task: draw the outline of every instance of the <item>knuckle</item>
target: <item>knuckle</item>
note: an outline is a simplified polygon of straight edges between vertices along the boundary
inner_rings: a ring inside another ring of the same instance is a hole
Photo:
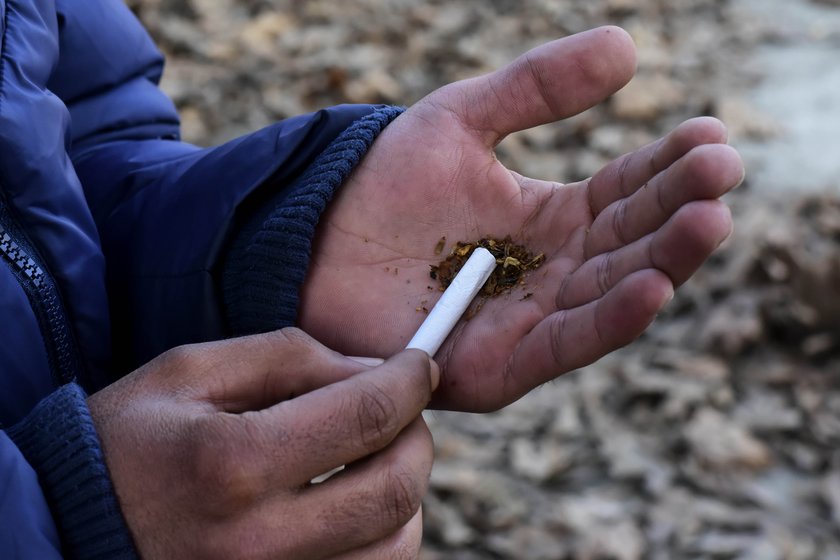
[[[294,327],[286,327],[277,331],[277,335],[282,338],[286,342],[295,345],[308,346],[312,340],[305,332],[298,328]]]
[[[532,53],[526,53],[522,58],[522,63],[539,95],[544,104],[553,112],[558,115],[561,111],[556,107],[555,94],[553,96],[554,84],[551,78],[550,73],[546,73],[539,62]]]
[[[291,360],[300,360],[311,346],[311,339],[300,329],[293,327],[285,327],[285,328],[255,336],[261,338],[261,342],[270,347],[282,347],[285,356],[291,356]]]
[[[608,252],[602,256],[598,262],[596,276],[598,289],[601,295],[606,294],[612,286],[613,264],[613,252]]]
[[[565,337],[567,313],[562,311],[552,316],[549,329],[550,335],[550,350],[552,358],[555,364],[562,367],[568,362],[564,349],[564,341]]]
[[[239,444],[237,436],[233,438],[229,428],[213,420],[209,426],[207,421],[199,421],[193,429],[186,445],[190,449],[188,456],[191,460],[191,479],[194,485],[205,497],[209,511],[213,511],[222,516],[230,515],[242,510],[258,500],[261,489],[261,483],[245,446]]]
[[[664,141],[658,141],[647,155],[646,159],[647,169],[647,176],[652,177],[656,175],[660,169],[660,165],[658,162],[660,158],[660,154],[666,145]]]
[[[416,514],[420,507],[423,495],[423,485],[418,475],[408,470],[394,466],[390,469],[386,476],[385,489],[383,496],[383,515],[385,515],[385,522],[394,527],[402,527]]]
[[[201,366],[204,360],[202,353],[196,345],[183,345],[170,349],[158,357],[164,371],[170,371],[174,373],[180,372],[191,371]]]
[[[147,366],[146,371],[150,372],[153,377],[172,389],[179,389],[172,394],[181,395],[180,389],[188,389],[188,393],[193,392],[200,386],[193,381],[199,376],[204,376],[217,366],[211,344],[192,344],[175,347],[163,353]]]
[[[636,154],[635,152],[628,154],[621,158],[618,169],[616,173],[618,178],[619,186],[619,192],[623,195],[629,192],[629,187],[632,183],[629,173],[630,167]]]
[[[396,434],[399,427],[398,418],[398,408],[392,397],[379,387],[373,385],[360,389],[354,411],[358,421],[358,432],[360,443],[366,451],[373,452],[379,450],[392,440]]]
[[[573,276],[572,274],[567,274],[562,280],[560,286],[557,291],[555,298],[555,304],[558,309],[562,309],[566,307],[566,295]]]
[[[277,331],[263,335],[269,337],[268,341],[271,346],[283,349],[283,360],[292,363],[315,360],[323,360],[336,353],[323,346],[301,329],[294,327],[286,327]]]
[[[613,215],[612,224],[613,233],[617,241],[625,245],[627,242],[624,231],[627,210],[628,198],[621,198],[616,204]]]

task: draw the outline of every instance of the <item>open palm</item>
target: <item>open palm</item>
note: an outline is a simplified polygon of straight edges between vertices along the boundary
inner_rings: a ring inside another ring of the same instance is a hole
[[[509,133],[574,115],[603,100],[630,80],[635,68],[635,50],[626,32],[609,26],[553,42],[528,52],[506,68],[486,76],[451,84],[426,97],[387,127],[339,193],[320,223],[311,268],[303,293],[300,322],[304,329],[334,349],[352,355],[389,356],[404,346],[426,315],[416,309],[432,306],[440,295],[428,269],[443,258],[434,252],[439,239],[446,236],[445,254],[455,242],[508,236],[547,257],[544,266],[530,273],[525,287],[487,301],[471,319],[462,320],[436,356],[443,374],[434,405],[458,410],[487,411],[506,405],[540,384],[589,363],[638,337],[672,296],[674,287],[685,281],[726,237],[732,227],[729,211],[717,198],[738,184],[744,174],[740,157],[725,143],[725,128],[715,119],[701,118],[686,122],[665,138],[616,160],[587,181],[566,185],[526,178],[505,168],[494,156],[493,148]]]

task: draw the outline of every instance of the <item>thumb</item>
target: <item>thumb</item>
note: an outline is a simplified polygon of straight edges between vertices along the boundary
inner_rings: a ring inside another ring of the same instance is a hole
[[[192,345],[177,349],[170,359],[183,362],[175,379],[180,384],[189,387],[190,396],[197,400],[211,402],[216,407],[227,412],[241,412],[249,410],[259,410],[342,380],[372,368],[364,360],[348,358],[324,346],[302,331],[294,328],[287,328],[282,330],[212,343]]]
[[[628,33],[617,27],[607,26],[574,35],[545,44],[526,53],[504,68],[484,76],[455,83],[436,92],[433,104],[450,108],[464,124],[466,129],[478,133],[486,145],[492,148],[508,134],[575,115],[595,105],[625,85],[635,73],[636,58],[635,47]]]

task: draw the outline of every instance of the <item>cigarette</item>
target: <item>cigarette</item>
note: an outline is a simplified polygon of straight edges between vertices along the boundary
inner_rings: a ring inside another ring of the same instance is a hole
[[[483,286],[496,266],[496,259],[488,250],[478,247],[472,254],[450,284],[409,343],[406,348],[415,348],[423,350],[433,357],[471,302]]]

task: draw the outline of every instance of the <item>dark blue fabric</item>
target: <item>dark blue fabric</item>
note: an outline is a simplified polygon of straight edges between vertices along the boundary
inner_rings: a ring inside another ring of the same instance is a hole
[[[46,353],[42,350],[25,351],[40,342],[39,327],[26,296],[9,268],[0,262],[0,308],[4,317],[14,317],[13,328],[6,328],[0,339],[0,355],[3,359],[0,363],[0,427],[23,417],[47,394],[54,390],[54,382],[51,376]],[[33,342],[32,336],[39,337]]]
[[[117,141],[81,150],[74,158],[75,166],[84,186],[103,241],[103,248],[108,264],[108,282],[117,367],[126,372],[173,346],[228,336],[218,276],[220,256],[237,221],[268,194],[285,189],[339,133],[356,120],[374,110],[373,106],[341,106],[287,120],[215,148],[200,150],[169,140]],[[121,188],[114,192],[115,181]]]
[[[316,225],[336,189],[342,184],[370,147],[380,132],[405,109],[397,107],[383,107],[356,122],[342,133],[289,189],[278,192],[245,223],[237,235],[227,256],[223,274],[224,295],[231,327],[234,333],[240,335],[267,331],[295,325],[298,309],[298,287],[303,284],[309,262]]]
[[[39,403],[25,419],[6,431],[30,465],[37,465],[41,488],[32,480],[26,480],[21,488],[34,505],[43,504],[43,497],[37,497],[42,487],[46,492],[47,500],[57,522],[63,551],[68,558],[114,560],[129,560],[137,558],[132,540],[122,519],[100,448],[94,425],[85,402],[86,395],[78,385],[72,383],[64,386]],[[16,516],[0,516],[0,525],[8,525],[30,532],[39,527],[55,541],[55,530],[42,505],[35,516],[24,527]],[[31,503],[22,500],[15,506],[25,510]],[[43,557],[32,554],[21,558],[39,559]],[[27,549],[27,543],[20,543],[23,549]]]
[[[55,522],[67,557],[130,558],[135,554],[110,483],[84,397],[134,367],[175,345],[229,336],[227,313],[247,320],[248,312],[222,305],[221,264],[230,254],[233,236],[268,204],[273,212],[291,200],[324,199],[324,184],[301,177],[320,177],[307,170],[318,155],[351,123],[379,109],[373,105],[342,106],[294,118],[215,148],[202,149],[179,142],[178,117],[171,102],[156,86],[164,63],[154,44],[121,0],[0,0],[0,313],[9,327],[0,341],[0,422],[17,447],[0,432],[0,479],[20,482],[1,497],[0,522],[25,558],[49,558],[55,551]],[[284,227],[297,232],[308,247],[322,204],[282,215]],[[306,265],[300,262],[288,271],[294,280],[282,286],[284,300],[295,303]],[[373,139],[367,130],[362,147],[345,167],[349,171]],[[9,557],[9,551],[0,547],[0,558]],[[294,321],[293,311],[281,320]],[[330,183],[328,195],[341,180]]]
[[[97,231],[67,152],[71,138],[69,130],[70,116],[64,103],[45,86],[59,63],[58,17],[52,0],[5,0],[0,61],[0,202],[24,237],[18,243],[25,241],[33,250],[29,257],[36,258],[60,294],[57,306],[70,327],[79,362],[74,364],[73,371],[51,372],[55,380],[77,377],[89,390],[106,384],[110,350],[104,261]],[[39,331],[27,333],[30,343],[14,349],[18,359],[29,363],[29,375],[44,375],[41,365],[45,342]],[[13,386],[0,393],[0,405],[15,397]],[[74,78],[86,83],[96,70],[92,68]],[[10,358],[0,355],[0,365]],[[9,284],[4,284],[0,290],[12,289]],[[14,420],[4,415],[4,421]],[[121,56],[119,48],[114,55]]]
[[[59,538],[40,488],[36,474],[4,432],[0,431],[0,556],[7,560],[52,560],[61,558]]]

